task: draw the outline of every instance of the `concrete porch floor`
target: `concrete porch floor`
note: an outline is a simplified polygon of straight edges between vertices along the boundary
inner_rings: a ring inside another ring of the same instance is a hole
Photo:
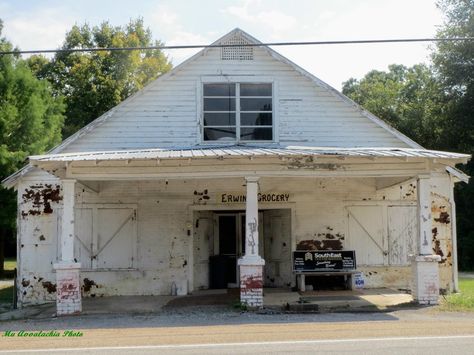
[[[270,288],[264,288],[264,310],[299,312],[359,312],[382,311],[399,306],[408,304],[413,301],[411,295],[386,288],[357,290],[335,291],[312,291],[300,293],[284,289]],[[204,307],[208,306],[232,308],[239,305],[239,290],[235,289],[223,290],[210,290],[196,291],[192,295],[182,296],[115,296],[83,299],[83,315],[94,314],[135,314],[169,312],[181,310],[187,307]],[[0,320],[27,318],[49,318],[55,316],[55,303],[50,303],[45,305],[25,307],[19,310],[14,310],[0,314]],[[213,312],[211,307],[208,312]]]

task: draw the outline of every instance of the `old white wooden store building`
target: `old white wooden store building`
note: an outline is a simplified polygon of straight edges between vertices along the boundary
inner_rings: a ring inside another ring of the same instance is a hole
[[[120,295],[185,295],[197,290],[218,287],[241,287],[241,301],[257,307],[262,305],[262,287],[295,288],[297,279],[293,271],[292,256],[296,250],[355,251],[358,272],[363,272],[365,287],[388,287],[410,289],[416,300],[423,303],[437,303],[439,289],[453,290],[457,283],[455,218],[453,184],[467,178],[453,167],[466,162],[469,155],[426,150],[306,71],[266,46],[255,47],[234,45],[260,42],[237,28],[214,43],[228,46],[206,48],[96,120],[47,154],[30,157],[30,165],[3,181],[5,186],[17,188],[18,194],[18,294],[20,306],[57,300],[58,314],[80,312],[82,297]],[[318,279],[318,287],[330,282],[332,277]]]

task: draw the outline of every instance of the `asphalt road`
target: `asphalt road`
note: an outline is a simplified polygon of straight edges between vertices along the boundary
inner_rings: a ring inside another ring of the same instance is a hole
[[[474,354],[474,313],[443,313],[426,310],[412,310],[382,314],[269,315],[243,314],[232,312],[215,313],[197,312],[142,316],[101,316],[6,322],[0,322],[0,353],[53,354],[67,353],[72,354],[150,354],[241,354],[290,353],[307,354],[311,353],[344,354],[431,354],[435,353],[458,354]],[[60,336],[56,337],[26,337],[18,336],[20,330],[32,332],[56,330],[62,336],[64,329],[82,333],[82,336],[74,337]],[[14,332],[15,336],[5,336],[6,331]]]

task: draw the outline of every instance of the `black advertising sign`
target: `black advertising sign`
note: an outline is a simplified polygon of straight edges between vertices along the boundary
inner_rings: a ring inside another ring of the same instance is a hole
[[[356,264],[355,251],[351,250],[347,250],[343,251],[297,251],[293,252],[293,270],[298,272],[309,271],[327,271],[350,270],[356,269]]]

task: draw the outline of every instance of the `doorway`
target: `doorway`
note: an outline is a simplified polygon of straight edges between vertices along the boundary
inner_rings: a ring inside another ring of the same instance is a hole
[[[234,288],[238,287],[239,274],[238,270],[237,261],[245,252],[245,213],[241,212],[235,213],[215,213],[215,225],[217,228],[214,240],[214,245],[215,255],[210,258],[210,269],[211,273],[210,278],[210,288]]]
[[[193,273],[193,284],[195,290],[235,288],[239,287],[240,276],[237,260],[245,254],[245,212],[241,210],[212,210],[210,211],[196,211],[194,218],[193,261],[194,268]],[[292,248],[291,233],[291,209],[269,209],[259,211],[259,255],[265,259],[264,276],[265,287],[290,287],[295,283],[292,271],[291,252]]]

